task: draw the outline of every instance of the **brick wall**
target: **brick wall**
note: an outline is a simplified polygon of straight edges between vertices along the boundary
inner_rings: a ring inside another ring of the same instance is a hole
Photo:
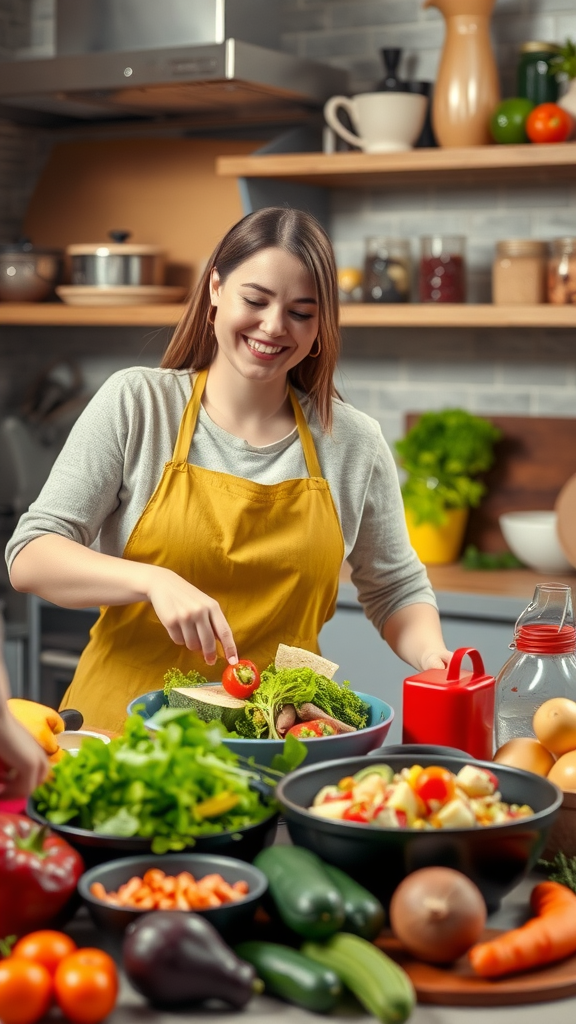
[[[389,441],[401,434],[405,411],[459,404],[479,413],[513,413],[533,415],[576,415],[576,359],[573,332],[530,330],[379,330],[346,330],[339,385],[352,402],[378,418]],[[496,239],[511,237],[547,238],[576,233],[576,186],[532,187],[520,185],[513,188],[431,188],[385,191],[336,191],[332,196],[332,232],[339,265],[361,264],[365,236],[377,233],[411,238],[416,257],[418,235],[429,233],[461,233],[468,238],[469,296],[472,301],[489,300],[490,266]],[[403,47],[402,75],[434,80],[443,39],[443,19],[436,9],[423,10],[418,0],[282,0],[284,49],[350,69],[354,91],[370,90],[382,75],[378,50],[385,45]],[[561,41],[576,34],[576,0],[497,0],[492,22],[494,45],[500,70],[503,95],[512,95],[519,42],[529,38]],[[15,234],[48,143],[38,133],[0,123],[0,237]],[[19,328],[0,338],[0,407],[17,395],[16,368],[23,357],[16,338],[29,338],[29,356],[35,367],[52,353],[72,350],[76,358],[92,359],[99,334],[68,331],[44,333],[44,345],[36,333]],[[0,55],[48,55],[53,45],[53,0],[0,0]],[[135,361],[146,336],[126,331],[103,332],[116,348],[115,368],[119,360]],[[98,373],[105,373],[105,352]]]

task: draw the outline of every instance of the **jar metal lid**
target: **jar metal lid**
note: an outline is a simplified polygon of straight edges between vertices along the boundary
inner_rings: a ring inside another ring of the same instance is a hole
[[[560,48],[557,44],[541,41],[526,41],[520,47],[520,53],[560,53]]]
[[[554,239],[551,242],[552,251],[555,255],[570,254],[576,253],[576,237],[563,237]]]
[[[548,247],[546,242],[532,239],[510,239],[497,242],[497,256],[518,257],[522,256],[543,258],[546,256]]]

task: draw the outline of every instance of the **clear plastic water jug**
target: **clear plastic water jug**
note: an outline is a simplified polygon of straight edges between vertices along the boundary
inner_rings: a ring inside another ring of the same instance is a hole
[[[576,701],[576,639],[571,588],[567,585],[555,583],[537,585],[532,601],[516,621],[512,646],[514,652],[496,677],[495,728],[495,750],[511,739],[518,737],[534,737],[532,719],[537,708],[548,699],[555,697],[566,697]]]

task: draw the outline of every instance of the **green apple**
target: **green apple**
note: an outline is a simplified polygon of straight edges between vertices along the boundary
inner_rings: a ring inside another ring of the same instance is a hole
[[[519,97],[503,100],[495,109],[490,119],[490,131],[495,142],[504,144],[527,143],[529,140],[525,130],[525,121],[535,105],[530,99]]]

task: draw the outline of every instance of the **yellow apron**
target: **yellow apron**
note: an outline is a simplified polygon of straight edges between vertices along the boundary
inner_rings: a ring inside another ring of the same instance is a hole
[[[181,421],[172,460],[165,465],[162,477],[132,532],[122,557],[169,568],[218,601],[232,629],[240,658],[249,658],[262,669],[272,662],[279,642],[318,652],[318,634],[335,609],[339,573],[344,555],[344,540],[328,482],[323,479],[310,430],[293,390],[289,391],[309,476],[266,485],[193,465],[187,461],[208,373],[207,369],[199,373]],[[164,672],[176,666],[185,673],[194,667],[211,681],[219,680],[227,661],[220,656],[214,666],[207,666],[201,654],[173,643],[148,601],[128,605],[103,607],[82,655],[73,680],[62,701],[61,708],[76,708],[84,715],[85,726],[120,732],[126,717],[126,707],[133,698],[162,687]]]

